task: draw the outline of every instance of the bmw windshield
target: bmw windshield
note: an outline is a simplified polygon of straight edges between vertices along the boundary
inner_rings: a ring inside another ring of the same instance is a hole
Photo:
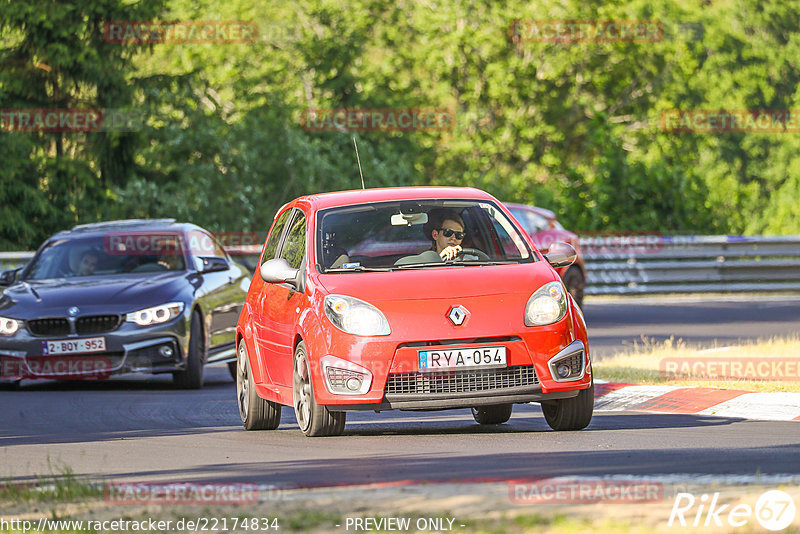
[[[53,240],[40,252],[26,271],[24,280],[42,280],[64,278],[169,271],[180,271],[185,269],[184,249],[180,235],[166,233],[157,235],[144,233],[136,235],[129,233],[125,235],[106,234],[105,236],[73,237]]]

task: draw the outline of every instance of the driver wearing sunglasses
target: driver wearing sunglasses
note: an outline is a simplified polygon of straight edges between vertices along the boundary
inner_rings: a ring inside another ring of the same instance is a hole
[[[457,256],[462,250],[461,244],[465,236],[464,227],[463,223],[458,221],[461,219],[456,215],[459,220],[451,219],[444,219],[439,227],[432,230],[432,237],[436,251],[444,261],[450,260]]]
[[[442,262],[454,259],[462,252],[461,244],[466,235],[464,221],[454,210],[435,209],[430,212],[428,221],[423,228],[426,235],[433,242],[430,249],[420,254],[402,258],[396,262],[397,265],[421,263],[429,263]]]

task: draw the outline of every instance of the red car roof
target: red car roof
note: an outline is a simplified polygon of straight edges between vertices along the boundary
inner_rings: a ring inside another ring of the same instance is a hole
[[[402,187],[376,188],[315,194],[299,198],[296,202],[306,204],[317,210],[339,206],[385,201],[427,199],[474,199],[496,201],[494,197],[479,189],[468,187],[443,187],[415,186],[413,187]]]

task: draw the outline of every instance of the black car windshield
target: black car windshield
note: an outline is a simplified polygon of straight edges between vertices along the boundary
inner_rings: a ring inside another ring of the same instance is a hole
[[[511,220],[492,202],[472,200],[416,200],[387,202],[328,209],[321,212],[317,219],[317,261],[319,272],[338,273],[443,267],[458,265],[478,265],[514,263],[536,261],[535,257]],[[444,246],[460,246],[460,253],[446,262],[439,253]]]
[[[24,280],[40,280],[62,278],[170,271],[180,271],[185,269],[184,250],[180,234],[160,233],[135,233],[127,232],[123,234],[107,234],[103,236],[81,237],[67,237],[51,241],[34,260],[25,274]]]

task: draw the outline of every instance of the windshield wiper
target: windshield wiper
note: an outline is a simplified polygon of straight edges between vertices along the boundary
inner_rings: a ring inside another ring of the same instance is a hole
[[[444,262],[448,265],[499,265],[516,264],[520,262],[517,260],[452,260]]]
[[[401,270],[412,269],[417,269],[433,267],[442,267],[446,265],[442,262],[438,262],[434,263],[418,263],[395,265],[391,269]]]
[[[358,267],[342,268],[329,268],[324,271],[324,274],[333,273],[360,272],[387,272],[393,269],[386,267],[374,267],[356,266]]]

